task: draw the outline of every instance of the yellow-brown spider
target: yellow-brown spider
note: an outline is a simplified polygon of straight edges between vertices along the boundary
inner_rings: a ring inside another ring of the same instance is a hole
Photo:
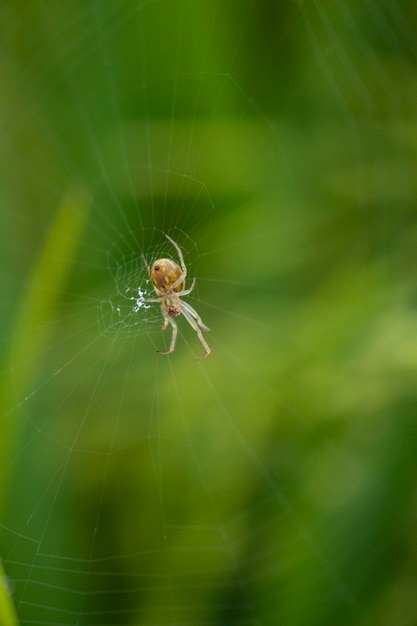
[[[205,350],[204,358],[210,355],[211,351],[202,334],[201,329],[208,333],[209,328],[204,324],[196,311],[188,303],[181,300],[182,297],[191,293],[195,285],[196,279],[194,278],[189,288],[185,289],[185,282],[187,271],[181,249],[172,238],[166,235],[167,239],[171,242],[178,252],[180,267],[175,261],[166,258],[158,259],[149,267],[144,257],[144,262],[149,274],[150,279],[158,297],[144,300],[148,302],[160,302],[164,322],[162,326],[162,330],[166,329],[169,323],[172,327],[172,336],[169,351],[157,351],[161,354],[171,354],[175,349],[177,334],[177,325],[174,319],[182,314],[196,333]]]

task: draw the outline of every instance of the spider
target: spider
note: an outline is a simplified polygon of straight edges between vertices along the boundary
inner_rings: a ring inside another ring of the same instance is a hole
[[[149,267],[143,254],[143,259],[151,281],[158,297],[144,300],[148,302],[160,302],[164,322],[162,326],[162,330],[166,329],[169,323],[172,327],[172,334],[171,343],[168,351],[157,351],[161,354],[171,354],[175,349],[177,334],[177,325],[174,319],[182,314],[196,333],[205,350],[204,358],[208,357],[211,351],[202,334],[201,329],[206,332],[210,330],[202,321],[199,315],[188,303],[181,300],[182,297],[191,293],[195,285],[196,279],[194,278],[189,288],[185,289],[185,282],[187,271],[181,249],[171,237],[165,235],[177,250],[179,258],[180,266],[174,261],[166,258],[158,259]]]

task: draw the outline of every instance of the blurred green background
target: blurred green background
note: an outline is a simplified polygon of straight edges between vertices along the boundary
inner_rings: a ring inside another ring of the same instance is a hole
[[[0,6],[0,151],[1,253],[0,537],[4,587],[0,593],[0,623],[68,625],[352,625],[413,626],[417,623],[416,482],[417,433],[416,224],[417,79],[416,8],[415,2],[191,0],[102,1],[5,0]],[[133,316],[131,296],[146,280],[142,258],[176,257],[164,233],[178,241],[197,286],[189,300],[210,328],[211,358],[198,362],[203,347],[182,319],[177,348],[168,358],[156,354],[171,338],[162,334],[158,304]]]

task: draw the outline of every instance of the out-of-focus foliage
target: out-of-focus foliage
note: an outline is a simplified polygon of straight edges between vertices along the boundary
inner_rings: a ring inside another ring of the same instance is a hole
[[[417,453],[416,210],[417,17],[415,3],[311,2],[173,0],[96,2],[76,0],[22,2],[10,0],[0,6],[0,146],[2,378],[0,436],[2,559],[22,624],[212,624],[412,626],[417,622],[416,464]],[[162,250],[163,232],[169,232],[183,248],[199,288],[195,306],[210,328],[211,359],[196,365],[197,337],[183,323],[176,353],[165,359],[154,352],[164,344],[159,320],[113,337],[99,328],[97,311],[115,289],[111,278],[124,253]],[[85,189],[94,206],[76,201],[76,221],[62,226],[63,201],[73,189]]]

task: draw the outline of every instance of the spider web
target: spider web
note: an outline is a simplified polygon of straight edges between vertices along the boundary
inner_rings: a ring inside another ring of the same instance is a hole
[[[415,172],[416,14],[412,2],[200,2],[163,0],[100,2],[34,0],[30,3],[6,2],[1,9],[2,151],[2,347],[0,527],[5,596],[12,599],[21,625],[291,625],[376,624],[410,626],[416,622],[413,494],[415,490],[415,386],[417,343],[415,328]],[[144,302],[154,295],[144,261],[175,256],[166,234],[180,246],[195,290],[186,298],[212,330],[206,335],[213,354],[202,363],[199,338],[181,317],[175,353],[166,357],[156,353],[169,345],[170,331],[163,333],[159,303]]]

